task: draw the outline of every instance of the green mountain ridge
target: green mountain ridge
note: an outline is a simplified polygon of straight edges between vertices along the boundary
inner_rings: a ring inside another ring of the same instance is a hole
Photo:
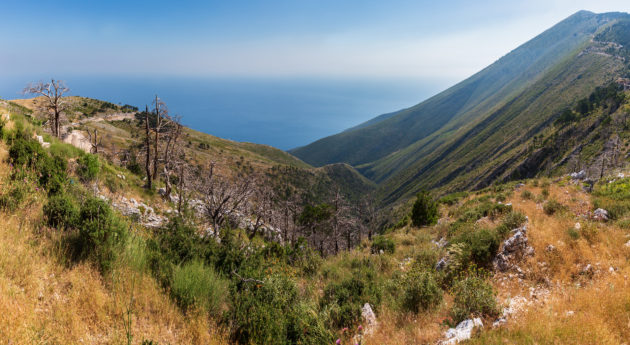
[[[609,29],[615,24],[624,25],[630,16],[624,13],[595,14],[590,12],[580,11],[521,46],[478,73],[445,91],[413,107],[391,114],[385,114],[351,129],[289,152],[314,166],[342,161],[353,165],[365,176],[379,185],[381,199],[386,203],[406,198],[424,188],[454,190],[480,188],[508,175],[524,157],[528,140],[551,124],[561,111],[592,92],[595,87],[604,85],[624,73],[623,48],[609,47],[593,38],[625,43],[625,31]]]

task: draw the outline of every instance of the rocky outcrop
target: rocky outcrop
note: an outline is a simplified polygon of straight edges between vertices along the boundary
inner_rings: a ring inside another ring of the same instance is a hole
[[[63,142],[70,144],[88,153],[90,153],[92,149],[92,146],[88,139],[79,131],[75,130],[71,132],[64,135],[62,139]]]
[[[43,148],[48,148],[50,147],[50,143],[44,141],[43,136],[36,135],[36,138],[37,140]]]
[[[571,173],[570,175],[571,179],[578,180],[582,180],[586,178],[586,171],[584,170],[580,170],[582,171]]]
[[[519,228],[512,230],[513,235],[503,242],[501,249],[493,261],[493,265],[495,270],[503,272],[515,268],[517,262],[523,259],[524,257],[533,255],[534,251],[533,247],[529,246],[527,235],[527,223]]]
[[[167,222],[167,218],[157,215],[153,208],[141,202],[139,202],[132,198],[128,199],[122,196],[118,201],[113,201],[112,206],[120,211],[125,216],[129,217],[133,220],[138,222],[143,226],[156,228],[161,226]]]
[[[446,339],[441,342],[442,345],[455,344],[470,339],[475,328],[483,328],[483,321],[479,318],[475,318],[473,319],[468,319],[461,322],[454,328],[450,328],[445,334]]]
[[[609,217],[608,213],[605,209],[599,208],[593,212],[593,216],[592,217],[594,220],[605,221],[609,219]]]
[[[364,334],[367,335],[371,334],[375,332],[378,326],[378,322],[375,314],[370,304],[369,303],[365,303],[361,310],[362,317],[365,323],[364,328]]]

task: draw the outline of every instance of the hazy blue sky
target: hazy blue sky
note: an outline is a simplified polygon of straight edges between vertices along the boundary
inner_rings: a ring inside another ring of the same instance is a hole
[[[211,1],[85,1],[56,1],[2,0],[0,26],[0,75],[11,77],[31,75],[47,75],[54,76],[95,74],[116,75],[199,75],[245,76],[396,77],[459,80],[472,74],[564,18],[581,9],[597,12],[612,11],[630,12],[630,1],[580,0],[477,1],[369,0],[276,0],[254,1],[233,0]]]

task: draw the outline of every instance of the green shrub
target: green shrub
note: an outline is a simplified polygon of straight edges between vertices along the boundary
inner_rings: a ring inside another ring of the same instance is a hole
[[[565,207],[565,206],[553,199],[548,201],[543,205],[543,211],[548,215],[552,215],[559,211],[562,211]]]
[[[291,266],[299,268],[305,276],[312,276],[317,272],[322,263],[322,259],[316,251],[309,246],[305,238],[301,237],[291,246],[287,246],[287,255],[286,260]]]
[[[78,161],[78,166],[77,173],[83,180],[88,181],[95,179],[98,174],[100,170],[100,163],[96,155],[88,154],[84,154]]]
[[[336,328],[348,327],[353,325],[360,320],[361,312],[361,308],[365,303],[369,303],[375,308],[380,305],[382,294],[381,288],[376,281],[376,274],[373,269],[368,268],[360,271],[355,271],[352,276],[342,280],[329,283],[325,288],[320,304],[329,310],[332,325]]]
[[[77,226],[79,233],[78,241],[75,244],[75,252],[80,257],[94,256],[102,271],[109,270],[116,257],[117,252],[119,245],[125,243],[128,234],[126,226],[119,218],[114,215],[109,205],[103,200],[96,198],[88,198],[81,206]]]
[[[545,199],[547,199],[549,196],[549,190],[546,188],[544,188],[541,193],[542,197]]]
[[[411,271],[408,275],[404,285],[403,304],[404,309],[417,313],[417,312],[427,310],[436,306],[442,301],[442,291],[439,287],[432,273],[416,269]]]
[[[21,171],[24,169],[37,172],[39,185],[47,190],[50,195],[53,195],[63,191],[65,181],[67,178],[66,169],[67,171],[67,164],[66,160],[58,156],[52,157],[43,149],[39,143],[31,139],[25,139],[19,136],[13,142],[9,150],[9,156],[17,171]]]
[[[567,229],[567,235],[573,240],[578,240],[580,236],[580,232],[576,229],[573,227],[571,227]]]
[[[438,258],[438,253],[435,249],[423,248],[417,252],[414,258],[413,266],[423,270],[433,270],[437,264]]]
[[[385,236],[381,235],[378,235],[373,237],[371,248],[372,253],[380,253],[381,250],[386,253],[393,254],[395,251],[395,244],[392,240]]]
[[[127,169],[132,173],[136,175],[140,176],[144,174],[144,169],[138,162],[134,161],[127,164]]]
[[[411,220],[409,215],[408,214],[403,217],[395,224],[394,223],[393,229],[399,229],[404,227],[410,224]]]
[[[457,193],[452,193],[442,197],[439,201],[440,203],[451,206],[457,203],[463,198],[467,197],[468,196],[468,192],[459,192]]]
[[[534,196],[532,192],[528,190],[523,190],[521,194],[521,198],[525,200],[531,200],[535,197]]]
[[[521,213],[516,211],[512,211],[506,215],[500,225],[496,229],[497,235],[501,238],[505,237],[512,230],[518,228],[523,225],[526,221],[526,217]]]
[[[69,196],[60,194],[49,198],[48,203],[42,208],[47,221],[47,224],[52,227],[63,229],[69,228],[74,226],[77,220],[78,214],[78,208]]]
[[[181,266],[177,266],[173,271],[173,275],[171,287],[171,291],[178,302],[183,308],[188,308],[194,305],[195,306],[213,314],[217,314],[221,309],[224,304],[227,291],[227,283],[217,275],[211,267],[207,267],[200,261],[195,260]]]
[[[453,243],[461,243],[465,244],[464,251],[464,258],[468,257],[468,261],[476,264],[482,267],[489,267],[500,246],[500,240],[495,230],[482,228],[476,230],[465,232],[453,240]]]
[[[14,140],[9,150],[9,156],[12,162],[16,167],[37,168],[37,164],[40,158],[48,156],[39,143],[31,139],[25,139],[20,137]]]
[[[53,157],[45,156],[40,162],[38,169],[40,177],[39,180],[39,184],[48,191],[49,195],[54,195],[63,192],[65,183],[67,179],[67,160],[57,156]]]
[[[417,194],[417,198],[413,206],[411,218],[414,226],[421,227],[419,226],[431,225],[436,224],[439,216],[438,211],[438,205],[433,199],[431,195],[427,191],[423,191]]]
[[[3,192],[0,196],[0,209],[6,210],[12,212],[18,209],[23,202],[26,198],[30,190],[29,186],[18,181],[17,183],[12,183],[7,192]]]
[[[334,341],[332,335],[324,326],[314,306],[300,300],[297,287],[291,279],[283,276],[274,276],[264,280],[262,283],[237,281],[233,294],[233,306],[228,315],[230,322],[233,326],[233,341],[242,344],[325,344]]]
[[[492,286],[488,281],[477,275],[471,275],[469,277],[456,281],[453,287],[452,292],[454,300],[453,301],[454,305],[452,311],[454,321],[458,323],[472,316],[495,316],[498,312],[496,301],[496,294]]]

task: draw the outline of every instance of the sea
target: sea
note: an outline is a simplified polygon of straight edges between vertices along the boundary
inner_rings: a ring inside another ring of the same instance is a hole
[[[128,104],[143,108],[151,103],[156,94],[165,102],[171,114],[181,116],[184,124],[194,129],[220,137],[237,141],[264,144],[287,150],[305,145],[324,137],[341,132],[379,115],[410,107],[448,87],[449,81],[395,78],[278,78],[141,76],[129,77],[107,76],[71,76],[62,78],[70,89],[70,94],[100,99],[121,105]],[[31,81],[46,80],[32,76],[16,76],[0,79],[0,99],[24,98],[20,91]]]

